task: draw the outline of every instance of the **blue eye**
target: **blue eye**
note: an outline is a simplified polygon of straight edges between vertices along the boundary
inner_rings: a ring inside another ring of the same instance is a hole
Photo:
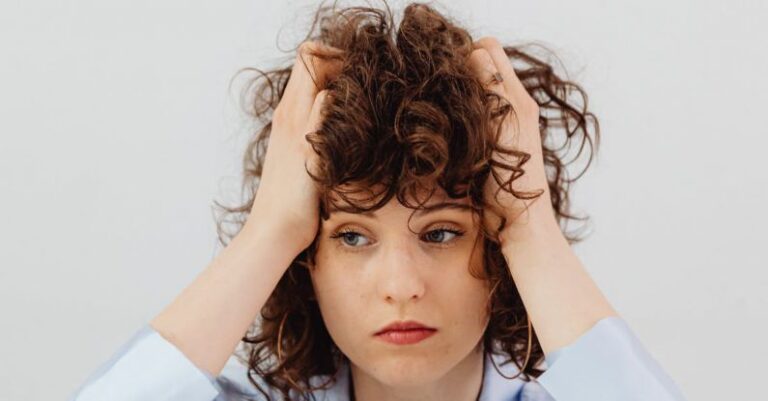
[[[445,237],[446,234],[451,235],[455,237],[458,233],[455,231],[444,229],[440,229],[438,230],[434,230],[427,233],[426,238],[427,238],[434,241],[431,242],[436,242],[441,243],[446,241],[441,240]],[[432,234],[443,234],[435,236]],[[452,238],[454,237],[451,237],[448,239]]]
[[[454,238],[462,236],[464,233],[463,231],[446,228],[440,228],[428,232],[422,237],[427,240],[427,241],[441,245],[449,244]],[[343,244],[352,248],[360,248],[370,244],[368,243],[360,244],[358,240],[366,237],[361,234],[351,229],[344,229],[330,236],[331,239],[340,239]]]
[[[361,238],[362,236],[361,234],[353,231],[343,231],[338,234],[332,237],[333,238],[341,238],[343,242],[346,240],[353,240],[356,238]],[[350,241],[354,243],[345,242],[345,244],[350,245],[348,246],[356,247],[356,243],[354,241]]]

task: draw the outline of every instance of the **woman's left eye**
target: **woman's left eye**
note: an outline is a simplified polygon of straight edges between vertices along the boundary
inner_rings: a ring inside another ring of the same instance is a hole
[[[422,237],[429,242],[433,242],[439,244],[446,244],[455,238],[463,235],[464,231],[444,228],[429,231]],[[359,244],[360,240],[362,238],[369,242],[365,236],[353,230],[343,230],[332,235],[331,236],[332,239],[337,239],[349,248],[362,248],[370,243]]]
[[[433,230],[428,233],[424,236],[432,242],[443,243],[447,243],[452,239],[463,234],[463,232],[457,230],[445,229],[436,229],[438,230]],[[448,240],[444,240],[447,234],[449,236]]]

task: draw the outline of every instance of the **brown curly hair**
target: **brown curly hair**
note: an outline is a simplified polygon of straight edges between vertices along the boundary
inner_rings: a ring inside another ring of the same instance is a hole
[[[492,122],[514,112],[510,104],[484,88],[467,65],[473,42],[469,32],[428,4],[412,3],[404,8],[400,24],[396,27],[391,9],[384,1],[382,8],[352,6],[344,8],[320,4],[305,40],[312,40],[343,50],[343,55],[317,55],[340,58],[344,64],[340,74],[325,85],[329,95],[320,129],[305,136],[319,156],[319,172],[312,176],[320,190],[320,219],[327,219],[329,206],[351,212],[379,209],[394,196],[405,206],[419,210],[425,203],[410,204],[409,199],[425,189],[441,188],[452,198],[469,197],[474,214],[484,211],[483,186],[489,176],[499,179],[492,166],[514,171],[502,188],[525,172],[522,166],[530,157],[529,153],[498,147]],[[310,391],[333,384],[328,380],[320,387],[311,387],[309,378],[316,375],[335,375],[341,363],[349,362],[331,338],[322,320],[308,271],[314,264],[316,241],[294,259],[261,310],[260,317],[242,339],[248,355],[248,379],[269,399],[259,381],[279,390],[287,400],[291,389],[307,398]],[[503,46],[525,88],[540,107],[539,127],[552,207],[561,226],[568,220],[587,220],[569,213],[568,185],[584,174],[599,143],[599,125],[593,113],[587,111],[587,95],[580,86],[558,75],[552,65],[528,49],[538,48],[553,56],[552,52],[540,45]],[[483,226],[478,237],[484,242],[484,271],[480,273],[492,289],[488,304],[490,319],[483,337],[486,352],[501,352],[517,365],[524,380],[539,376],[544,371],[535,367],[545,358],[500,248],[497,231]],[[243,190],[248,199],[240,206],[228,207],[213,201],[225,214],[216,222],[220,243],[226,246],[236,233],[225,233],[226,216],[234,216],[238,232],[252,208],[272,126],[271,117],[283,94],[293,65],[266,71],[255,68],[243,69],[257,74],[242,91],[249,101],[248,109],[259,125],[245,152]],[[582,138],[575,161],[588,143],[590,150],[589,159],[581,174],[569,179],[561,150],[569,150],[574,136]],[[518,157],[517,165],[500,165],[491,158],[495,151]],[[346,196],[354,191],[371,194],[362,202]],[[331,194],[338,195],[351,206],[334,205]],[[581,241],[580,237],[564,232],[570,244]],[[559,136],[564,144],[557,148],[549,143]],[[530,195],[511,190],[516,197],[530,199]],[[374,194],[374,186],[384,189]]]

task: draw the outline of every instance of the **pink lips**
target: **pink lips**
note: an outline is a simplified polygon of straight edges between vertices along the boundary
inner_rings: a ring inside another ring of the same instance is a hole
[[[407,321],[403,322],[394,322],[386,326],[376,333],[375,336],[380,339],[391,343],[401,345],[417,343],[433,335],[437,330],[415,321]]]
[[[430,329],[417,329],[415,330],[395,330],[387,331],[376,336],[379,338],[390,343],[401,345],[411,344],[419,342],[433,335],[437,331]]]

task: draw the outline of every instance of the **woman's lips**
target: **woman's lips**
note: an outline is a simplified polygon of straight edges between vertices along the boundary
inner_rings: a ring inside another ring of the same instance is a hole
[[[375,336],[378,338],[387,342],[399,345],[403,345],[417,343],[433,335],[437,331],[433,329],[410,329],[406,330],[394,330],[386,331]]]

